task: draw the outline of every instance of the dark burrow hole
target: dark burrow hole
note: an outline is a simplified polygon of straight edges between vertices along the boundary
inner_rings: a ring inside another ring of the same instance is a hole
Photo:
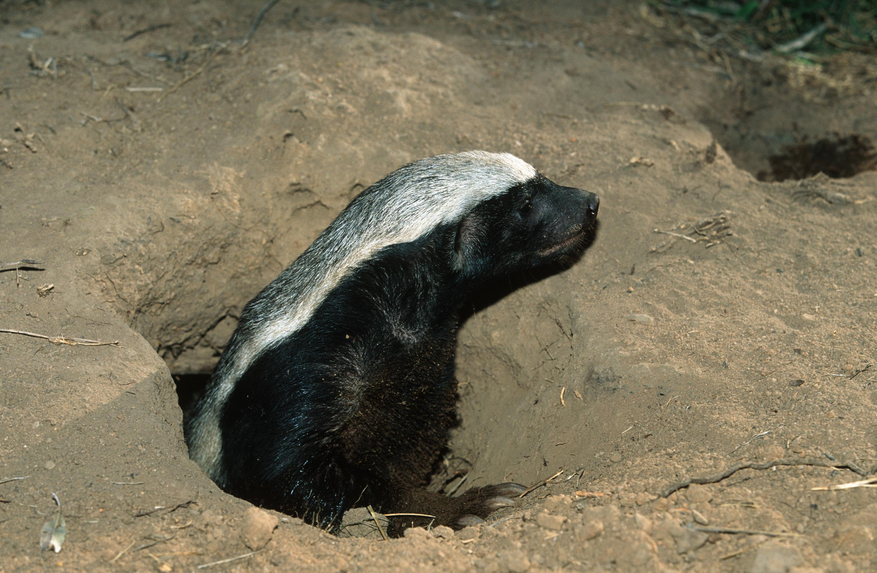
[[[779,181],[804,179],[822,173],[832,178],[848,178],[862,172],[877,169],[877,154],[870,138],[864,135],[854,134],[843,136],[836,134],[811,142],[805,136],[796,144],[784,146],[780,153],[767,157],[771,169],[759,171],[756,177],[762,181]]]
[[[197,401],[204,391],[212,375],[199,373],[197,374],[173,374],[173,378],[175,382],[176,386],[179,404],[184,416],[184,421],[187,421],[189,415]]]

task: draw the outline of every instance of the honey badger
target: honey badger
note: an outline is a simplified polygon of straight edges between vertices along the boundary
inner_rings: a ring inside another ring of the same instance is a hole
[[[594,193],[556,185],[514,155],[474,151],[422,159],[400,168],[358,195],[297,260],[243,308],[239,323],[185,429],[191,456],[223,490],[253,503],[301,517],[317,525],[336,530],[343,512],[356,505],[371,505],[383,511],[427,513],[436,516],[435,523],[459,527],[479,520],[497,508],[512,503],[509,497],[524,490],[520,485],[506,484],[474,488],[453,499],[423,488],[456,420],[454,367],[459,308],[490,281],[579,253],[596,218],[599,200]]]

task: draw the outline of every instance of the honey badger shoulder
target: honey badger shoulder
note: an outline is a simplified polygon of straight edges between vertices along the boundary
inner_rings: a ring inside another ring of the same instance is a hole
[[[386,511],[436,514],[438,523],[459,525],[509,502],[507,496],[521,489],[511,484],[474,489],[454,499],[427,492],[423,487],[455,420],[456,384],[453,374],[459,307],[488,281],[577,251],[596,216],[597,197],[581,190],[557,186],[512,155],[471,152],[424,159],[397,170],[359,195],[304,254],[248,305],[207,390],[186,428],[191,455],[224,490],[267,507],[298,515],[323,526],[335,527],[342,512],[356,504],[371,505]]]

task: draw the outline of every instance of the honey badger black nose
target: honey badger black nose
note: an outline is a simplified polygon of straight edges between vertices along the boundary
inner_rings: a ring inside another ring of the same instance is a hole
[[[600,202],[599,198],[596,194],[585,191],[587,197],[585,202],[587,215],[592,219],[596,218],[598,211]]]
[[[570,219],[576,220],[576,224],[581,224],[580,230],[584,230],[592,226],[596,219],[600,201],[599,196],[591,192],[576,188],[570,187],[559,187],[562,191],[561,196],[567,196],[566,205],[562,208]]]

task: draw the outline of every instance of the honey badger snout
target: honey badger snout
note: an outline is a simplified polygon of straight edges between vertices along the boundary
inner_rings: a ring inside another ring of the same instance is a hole
[[[545,194],[552,203],[550,207],[551,212],[555,214],[555,225],[559,233],[567,232],[576,234],[585,232],[592,228],[596,220],[599,204],[599,197],[593,193],[573,187],[564,187],[557,185],[550,181],[546,181],[546,186],[551,191]]]

